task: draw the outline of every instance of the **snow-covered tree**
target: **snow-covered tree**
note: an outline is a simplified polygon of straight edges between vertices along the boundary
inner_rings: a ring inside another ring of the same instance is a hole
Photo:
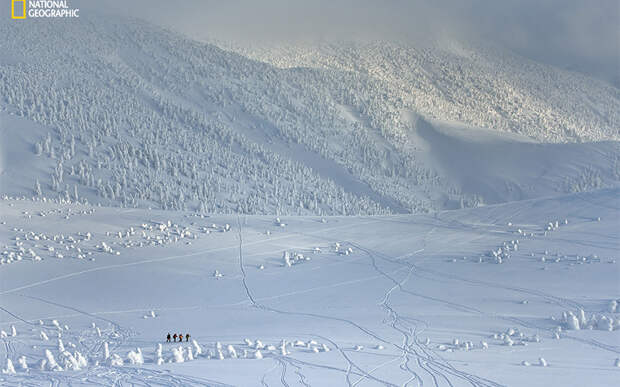
[[[104,342],[104,360],[108,360],[110,357],[110,353],[109,346],[107,342]]]
[[[60,359],[63,363],[64,361],[64,366],[65,370],[81,370],[80,365],[78,361],[70,352],[66,351],[65,351],[60,354],[59,360]]]
[[[6,368],[4,369],[2,369],[2,373],[5,374],[15,374],[16,372],[12,362],[10,358],[7,358],[6,363]]]
[[[36,179],[35,182],[34,191],[35,195],[40,196],[42,195],[42,192],[40,184],[38,179]]]
[[[63,352],[65,351],[65,347],[63,342],[61,338],[59,338],[57,343],[58,345],[58,351],[62,353]]]
[[[76,359],[80,368],[84,368],[88,366],[88,362],[86,358],[80,352],[76,351],[74,354],[74,356]]]
[[[173,357],[175,363],[183,363],[185,360],[184,352],[184,348],[181,346],[177,347],[172,349]]]
[[[290,253],[287,251],[286,250],[283,254],[283,258],[284,264],[286,267],[291,267],[292,265]]]
[[[127,359],[128,358],[130,364],[135,365],[140,365],[144,363],[144,360],[142,352],[140,348],[138,348],[134,351],[130,351],[127,355]]]
[[[227,347],[227,351],[229,355],[230,358],[236,359],[237,357],[237,353],[233,345],[231,344],[230,343]]]
[[[26,371],[28,371],[28,366],[27,362],[26,357],[22,355],[18,359],[18,363],[20,366],[21,370]]]
[[[192,340],[192,344],[194,347],[194,351],[196,355],[196,356],[200,356],[202,354],[202,350],[200,346],[196,340],[194,339]]]
[[[112,366],[123,366],[124,364],[124,362],[122,358],[117,354],[112,354],[110,358],[109,359],[109,364]]]
[[[52,353],[49,349],[45,349],[45,358],[46,362],[45,364],[45,368],[54,371],[62,371],[62,369],[58,364],[55,359],[55,358]]]

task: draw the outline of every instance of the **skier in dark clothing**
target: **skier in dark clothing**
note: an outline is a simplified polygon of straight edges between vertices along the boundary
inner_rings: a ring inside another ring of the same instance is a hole
[[[167,342],[170,342],[171,340],[171,336],[169,332],[167,335]]]
[[[183,336],[185,336],[181,333],[180,335],[179,333],[179,342],[182,342],[183,340]]]
[[[174,334],[173,336],[174,342],[176,342],[177,336],[177,334]]]
[[[190,337],[190,335],[188,332],[186,335],[186,342],[188,342]]]

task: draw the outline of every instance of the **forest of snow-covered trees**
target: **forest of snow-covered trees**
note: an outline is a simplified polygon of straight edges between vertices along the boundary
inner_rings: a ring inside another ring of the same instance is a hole
[[[0,66],[0,95],[8,111],[51,128],[34,146],[33,153],[52,159],[55,165],[47,180],[33,181],[33,193],[80,201],[83,193],[96,194],[102,203],[219,213],[336,214],[385,214],[395,211],[419,212],[438,207],[432,190],[442,189],[443,196],[467,206],[479,204],[479,197],[462,193],[416,157],[408,137],[416,123],[402,113],[417,110],[431,117],[447,117],[474,125],[521,133],[537,139],[553,141],[615,139],[619,136],[610,119],[619,111],[614,90],[603,86],[590,87],[582,78],[555,79],[566,75],[533,68],[536,80],[514,74],[508,79],[501,67],[511,68],[509,56],[500,67],[477,68],[455,54],[430,50],[402,50],[396,46],[370,46],[357,61],[365,66],[355,71],[347,66],[347,56],[356,55],[356,47],[337,52],[343,63],[315,68],[271,66],[210,45],[196,43],[166,31],[140,23],[106,25],[86,18],[78,23],[29,25],[27,35],[18,24],[2,26],[11,60]],[[321,171],[276,151],[273,145],[298,146],[319,156],[366,185],[373,196],[352,192]],[[389,55],[392,69],[382,69],[373,59]],[[51,46],[45,43],[49,35],[72,36]],[[527,83],[530,94],[515,88],[514,79]],[[408,82],[400,83],[383,74],[401,74]],[[543,81],[548,78],[561,89],[546,87]],[[597,115],[597,107],[604,106],[613,109]],[[328,62],[334,59],[327,55],[317,56]],[[561,114],[566,108],[579,114]]]

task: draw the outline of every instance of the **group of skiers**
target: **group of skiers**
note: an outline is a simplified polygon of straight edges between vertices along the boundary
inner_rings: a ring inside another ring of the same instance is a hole
[[[167,342],[171,342],[171,338],[176,342],[178,337],[180,343],[181,341],[182,343],[184,335],[183,334],[179,334],[177,335],[176,333],[171,336],[171,335],[169,332],[167,335]],[[188,342],[190,337],[190,335],[188,332],[185,336],[186,342]]]

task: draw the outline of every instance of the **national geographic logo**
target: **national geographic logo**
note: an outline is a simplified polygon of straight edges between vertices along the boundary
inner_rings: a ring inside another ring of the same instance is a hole
[[[24,0],[11,0],[11,15],[12,19],[41,18],[79,18],[79,8],[73,8],[69,7],[66,0],[32,0],[28,1]]]
[[[11,0],[11,15],[12,19],[25,19],[26,17],[26,0]]]

